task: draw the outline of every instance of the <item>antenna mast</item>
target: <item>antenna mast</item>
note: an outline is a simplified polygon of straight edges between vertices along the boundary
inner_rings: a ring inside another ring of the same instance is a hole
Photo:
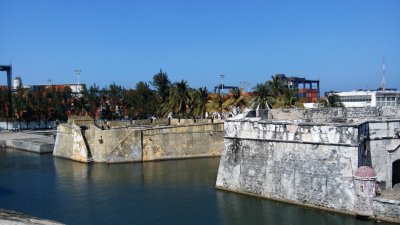
[[[385,91],[385,82],[386,84],[385,79],[385,60],[383,57],[382,72],[382,76],[381,87],[382,91]]]

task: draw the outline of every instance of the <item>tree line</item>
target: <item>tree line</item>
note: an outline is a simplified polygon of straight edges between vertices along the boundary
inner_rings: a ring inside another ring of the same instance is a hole
[[[226,94],[209,92],[206,87],[202,88],[193,88],[188,85],[187,81],[171,82],[165,72],[160,70],[150,82],[139,81],[133,89],[127,89],[114,83],[102,88],[94,84],[89,87],[83,85],[83,89],[79,94],[73,93],[69,87],[61,88],[50,87],[36,91],[20,88],[12,94],[13,106],[12,118],[8,118],[10,108],[7,101],[8,93],[3,89],[0,93],[0,120],[10,120],[23,121],[28,123],[32,121],[66,121],[70,115],[88,115],[94,118],[106,120],[125,119],[145,119],[151,117],[163,118],[170,116],[177,118],[222,118],[240,113],[246,108],[250,107],[255,109],[304,107],[297,97],[297,89],[288,86],[279,74],[272,76],[271,80],[258,84],[254,88],[254,92],[246,94],[242,89],[234,89]]]

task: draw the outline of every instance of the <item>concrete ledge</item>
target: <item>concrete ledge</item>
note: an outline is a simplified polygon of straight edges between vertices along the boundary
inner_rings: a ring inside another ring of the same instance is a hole
[[[176,156],[165,156],[162,158],[158,158],[150,160],[143,160],[138,162],[143,162],[160,161],[174,160],[185,159],[191,159],[202,158],[206,158],[221,157],[221,154],[196,154],[198,155]]]
[[[400,219],[398,216],[400,213],[400,200],[390,199],[380,198],[378,197],[373,199],[373,213],[375,217],[375,219],[384,220],[389,222],[400,223]]]
[[[32,152],[41,153],[52,153],[54,148],[54,143],[47,143],[40,139],[38,139],[34,138],[36,139],[17,140],[12,140],[12,147],[15,147],[13,148],[24,150]]]
[[[400,208],[400,200],[396,200],[381,198],[377,197],[372,200],[382,203],[392,204],[395,205],[399,205]]]

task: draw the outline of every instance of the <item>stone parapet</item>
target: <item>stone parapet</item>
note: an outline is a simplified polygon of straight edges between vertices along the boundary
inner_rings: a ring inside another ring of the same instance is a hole
[[[293,142],[300,142],[320,144],[332,144],[345,145],[358,146],[358,126],[354,125],[338,124],[320,124],[314,123],[294,122],[262,121],[254,121],[246,119],[241,120],[231,120],[225,123],[225,137],[228,138],[254,139],[274,141]]]

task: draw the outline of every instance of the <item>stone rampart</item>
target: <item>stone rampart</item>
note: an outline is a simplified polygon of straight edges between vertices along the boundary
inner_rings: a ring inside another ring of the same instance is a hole
[[[400,159],[400,120],[390,119],[386,117],[378,116],[372,120],[367,117],[354,119],[352,123],[347,123],[350,119],[345,116],[346,123],[323,123],[305,122],[309,120],[275,121],[270,119],[264,120],[253,118],[228,120],[225,124],[225,140],[216,183],[216,188],[304,205],[353,214],[357,196],[354,190],[354,174],[359,166],[371,166],[376,172],[376,179],[381,182],[381,187],[389,189],[392,187],[393,163]],[[400,205],[387,202],[374,200],[372,207],[375,217],[392,221],[400,222]],[[366,109],[371,116],[378,112],[374,109]],[[344,111],[338,110],[335,118],[340,118]],[[323,115],[332,111],[320,112],[312,115]],[[356,118],[359,112],[347,112]]]
[[[77,161],[84,162],[88,162],[89,157],[88,156],[88,150],[81,132],[81,129],[77,125],[61,124],[57,128],[57,134],[54,148],[53,153],[54,156],[71,159]]]
[[[358,127],[314,124],[296,124],[244,121],[229,121],[225,124],[226,130],[225,143],[221,159],[216,186],[218,188],[252,194],[268,198],[341,210],[352,210],[355,199],[354,192],[348,190],[353,190],[353,173],[357,169],[358,145]]]
[[[96,162],[105,162],[109,163],[158,160],[177,158],[206,157],[219,156],[222,150],[224,129],[223,128],[223,123],[215,123],[211,124],[196,124],[181,126],[130,127],[102,129],[93,124],[85,125],[86,131],[79,126],[64,124],[58,126],[56,142],[53,155],[83,162],[93,161]]]
[[[132,128],[110,129],[102,130],[95,126],[91,126],[90,129],[85,132],[85,134],[93,161],[98,162],[122,162],[141,161],[142,156],[141,149],[141,130],[139,129]]]
[[[199,157],[220,155],[223,145],[223,134],[224,136],[223,127],[223,123],[218,123],[214,124],[182,126],[145,130],[142,131],[143,137],[143,161],[165,159],[172,158],[176,158]]]
[[[399,214],[400,216],[400,200],[389,200],[381,198],[378,197],[373,200],[373,209],[377,219],[387,220],[391,222],[399,223],[400,221]]]
[[[400,107],[385,107],[381,108],[375,107],[354,107],[342,108],[338,107],[336,108],[325,108],[303,109],[298,108],[290,109],[273,109],[269,110],[268,115],[268,120],[274,120],[272,121],[283,120],[299,120],[304,121],[321,123],[330,122],[351,122],[351,123],[380,118],[396,118],[400,113]]]
[[[334,124],[323,124],[299,122],[276,122],[270,121],[238,120],[229,120],[225,125],[225,137],[228,138],[255,139],[285,142],[296,142],[307,143],[326,144],[345,145],[358,146],[358,125]]]
[[[400,120],[390,120],[386,121],[372,121],[368,122],[369,130],[369,134],[368,141],[366,145],[366,151],[360,153],[362,153],[364,164],[373,167],[377,176],[377,180],[381,183],[381,187],[385,189],[390,189],[393,185],[392,181],[393,169],[392,165],[396,160],[400,159],[400,141],[399,137],[400,125]]]

